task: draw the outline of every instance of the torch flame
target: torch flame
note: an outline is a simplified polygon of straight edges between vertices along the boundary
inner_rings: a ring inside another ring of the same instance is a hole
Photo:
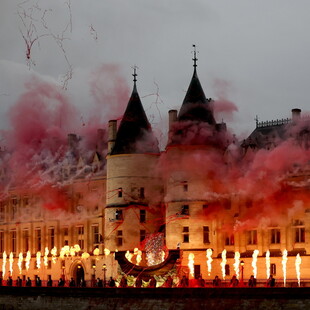
[[[110,250],[106,248],[104,250],[104,255],[107,256],[110,254]]]
[[[52,259],[53,264],[57,263],[56,262],[57,248],[55,245],[53,249],[51,249]]]
[[[3,253],[3,260],[2,269],[3,277],[5,275],[6,271],[6,265],[7,255],[5,250]]]
[[[30,251],[27,251],[26,258],[25,257],[26,265],[26,270],[28,271],[29,270],[31,257]]]
[[[142,251],[139,250],[137,251],[136,264],[139,265],[142,259]]]
[[[133,254],[131,253],[127,250],[127,252],[125,254],[126,259],[130,262],[132,262],[132,260]]]
[[[93,251],[93,255],[96,256],[96,260],[99,260],[98,255],[99,257],[100,252],[99,248],[95,248]]]
[[[226,257],[226,250],[225,248],[222,252],[221,257],[222,255],[222,262],[220,263],[222,270],[222,274],[223,280],[225,280],[226,274],[225,267],[227,262]]]
[[[270,252],[269,249],[266,253],[266,274],[268,280],[270,276]]]
[[[189,253],[188,260],[188,265],[190,272],[191,276],[194,276],[194,257],[195,257],[193,253]]]
[[[298,286],[300,287],[300,269],[301,261],[302,261],[299,252],[296,256],[295,265],[296,269],[296,273],[298,282]]]
[[[45,247],[44,260],[43,258],[44,264],[44,266],[47,267],[48,265],[48,256],[49,252],[48,247]]]
[[[83,260],[84,259],[88,259],[90,256],[90,254],[86,252],[83,252],[81,256]]]
[[[20,251],[19,256],[18,263],[17,263],[19,270],[19,274],[23,273],[22,272],[22,267],[23,257],[23,253],[21,252]]]
[[[40,269],[41,265],[41,252],[37,252],[36,257],[36,263],[37,269]]]
[[[234,269],[237,279],[239,279],[239,271],[240,267],[239,269],[240,261],[240,254],[237,250],[237,253],[236,251],[234,257],[235,263],[233,264],[234,268]]]
[[[287,251],[286,248],[283,252],[282,259],[282,266],[283,274],[284,288],[286,285],[286,266],[288,258],[287,257]]]
[[[212,268],[212,260],[213,262],[212,255],[212,248],[211,250],[210,248],[206,250],[207,264],[208,271],[208,275],[210,276]]]
[[[259,249],[258,251],[257,249],[253,251],[252,258],[253,258],[252,261],[253,273],[255,279],[257,276],[257,258],[259,253]]]
[[[9,259],[9,267],[11,275],[13,274],[13,263],[14,261],[13,254],[14,253],[10,252]]]

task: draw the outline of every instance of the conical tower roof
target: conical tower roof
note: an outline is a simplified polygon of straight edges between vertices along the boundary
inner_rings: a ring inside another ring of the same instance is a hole
[[[134,71],[134,83],[133,90],[126,109],[117,132],[115,143],[110,155],[122,154],[143,153],[159,153],[158,142],[153,133],[149,122],[146,115],[139,96],[136,85],[136,74]]]

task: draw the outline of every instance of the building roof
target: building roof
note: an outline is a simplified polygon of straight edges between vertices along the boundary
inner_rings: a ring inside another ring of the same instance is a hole
[[[194,67],[194,72],[191,80],[185,97],[178,115],[178,121],[186,121],[188,120],[193,121],[206,122],[212,125],[216,123],[213,115],[211,99],[207,99],[205,95],[202,87],[198,77],[196,67]]]
[[[117,132],[115,143],[113,149],[112,147],[111,155],[121,154],[144,153],[159,153],[158,142],[153,133],[151,127],[146,115],[139,96],[136,85],[136,81],[134,80],[133,90],[126,109]]]

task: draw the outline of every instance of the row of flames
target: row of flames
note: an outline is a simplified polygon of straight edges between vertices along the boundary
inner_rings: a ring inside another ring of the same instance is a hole
[[[72,258],[78,255],[81,250],[79,245],[77,244],[71,247],[67,245],[61,248],[58,256],[58,251],[56,247],[55,247],[50,250],[46,247],[43,254],[40,251],[36,253],[36,259],[35,257],[36,265],[36,269],[41,269],[42,258],[43,260],[43,265],[47,268],[49,259],[48,256],[50,253],[52,263],[56,265],[57,258],[64,260],[63,259],[71,257]],[[6,251],[4,251],[2,257],[3,258],[2,265],[2,276],[4,277],[6,273],[7,269],[7,261],[9,261],[9,270],[11,277],[13,273],[14,255],[11,251],[8,257]],[[22,267],[24,261],[25,263],[25,267],[28,272],[30,266],[31,258],[32,260],[30,251],[27,251],[25,258],[21,251],[18,256],[17,265],[19,270],[19,274],[23,273],[22,272]],[[100,252],[99,248],[94,248],[93,254],[98,261]],[[89,258],[91,255],[87,252],[83,252],[80,257],[85,260]],[[104,251],[104,255],[107,256],[110,254],[110,250],[105,248]]]
[[[286,286],[286,278],[287,260],[288,262],[287,254],[287,250],[284,250],[282,254],[282,265],[284,286]],[[251,265],[253,270],[254,279],[257,277],[257,259],[259,254],[259,250],[254,250],[252,256],[252,261]],[[239,279],[240,263],[240,253],[235,251],[234,258],[234,269],[237,279]],[[226,271],[225,267],[227,263],[226,254],[226,250],[224,249],[221,254],[222,260],[220,264],[222,273],[222,277],[225,281]],[[300,275],[301,275],[300,271],[301,259],[300,254],[297,254],[295,260],[296,275],[298,282],[298,286],[300,286]],[[208,273],[209,277],[212,270],[212,249],[207,249],[206,254],[207,261],[206,261]],[[191,252],[188,257],[188,265],[191,276],[194,276],[194,261],[195,255]],[[266,253],[266,275],[268,280],[270,276],[270,266],[271,268],[270,259],[270,252],[269,249]]]

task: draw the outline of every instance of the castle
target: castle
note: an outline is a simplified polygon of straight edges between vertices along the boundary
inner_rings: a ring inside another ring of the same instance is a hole
[[[139,97],[135,71],[133,89],[122,119],[119,124],[114,120],[109,121],[107,142],[103,130],[98,130],[97,147],[85,157],[79,154],[79,138],[74,134],[69,134],[67,147],[56,175],[64,181],[61,188],[41,186],[38,190],[28,189],[26,184],[13,184],[8,181],[8,172],[4,165],[9,159],[2,153],[2,200],[0,204],[0,254],[3,278],[20,276],[33,278],[40,276],[43,280],[60,278],[93,281],[97,278],[105,279],[123,274],[135,275],[154,274],[164,277],[168,274],[178,277],[185,275],[192,279],[200,275],[209,281],[216,275],[228,280],[234,273],[239,278],[249,278],[253,273],[257,279],[265,281],[271,273],[282,282],[309,279],[310,275],[309,259],[310,223],[309,184],[310,168],[309,164],[310,122],[308,118],[303,118],[299,109],[292,109],[292,118],[266,122],[256,123],[256,128],[248,138],[240,142],[227,130],[225,122],[216,123],[212,106],[217,103],[206,97],[197,75],[197,59],[195,53],[193,75],[179,112],[175,110],[169,111],[169,128],[168,139],[165,149],[161,152]],[[56,172],[40,162],[40,173],[55,177]],[[58,205],[63,205],[62,211],[55,213]]]

